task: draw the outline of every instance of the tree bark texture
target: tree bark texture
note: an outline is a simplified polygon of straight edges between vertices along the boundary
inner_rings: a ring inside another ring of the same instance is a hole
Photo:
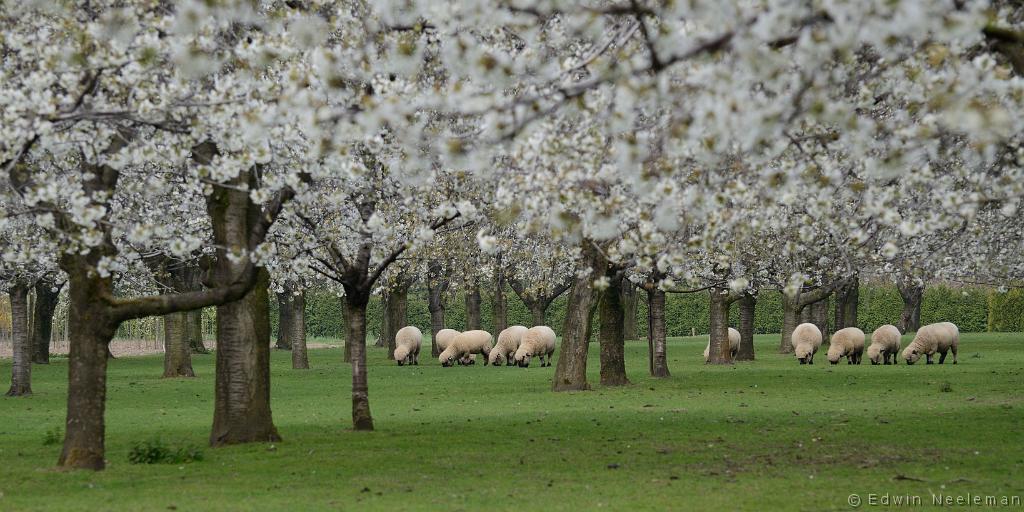
[[[373,422],[369,405],[367,371],[366,364],[366,324],[365,320],[366,306],[368,302],[368,293],[356,293],[346,290],[347,329],[346,342],[351,348],[352,390],[352,413],[353,429],[359,431],[373,431]]]
[[[923,296],[924,286],[913,284],[899,284],[898,289],[904,304],[901,314],[899,327],[902,333],[915,332],[920,328],[921,320],[921,307],[923,300]]]
[[[754,326],[756,303],[756,296],[748,292],[739,299],[739,318],[740,346],[735,359],[738,361],[751,361],[755,359],[754,336]]]
[[[163,316],[164,324],[164,346],[165,350],[163,378],[190,377],[195,376],[191,363],[191,347],[187,336],[188,332],[188,317],[186,312],[175,312]]]
[[[284,291],[276,293],[278,305],[278,327],[275,348],[285,350],[291,350],[292,346],[292,341],[290,337],[293,331],[291,324],[292,307],[290,303],[291,301],[292,291],[290,286],[285,286]]]
[[[10,397],[19,396],[28,396],[32,394],[31,383],[32,348],[29,327],[29,308],[28,303],[30,287],[28,283],[18,281],[14,283],[9,290],[12,330],[12,362],[11,385],[6,395]]]
[[[623,308],[624,319],[623,324],[623,335],[626,340],[639,340],[639,335],[637,321],[638,292],[636,286],[627,279],[623,279],[621,290],[621,296],[620,300]]]
[[[650,374],[654,377],[665,378],[671,376],[667,362],[667,333],[665,311],[666,313],[666,292],[655,285],[651,285],[647,291],[648,297],[648,334]]]
[[[479,286],[474,282],[466,291],[464,299],[465,304],[466,324],[466,330],[477,330],[481,329],[481,296]]]
[[[622,301],[622,287],[625,281],[619,271],[610,276],[610,284],[602,293],[600,305],[600,330],[599,334],[600,352],[600,384],[606,386],[622,386],[630,383],[626,374],[624,354],[624,319],[625,313]]]
[[[594,279],[604,274],[607,263],[592,242],[585,240],[581,264],[590,271],[586,276],[574,278],[568,301],[565,322],[553,384],[553,391],[577,391],[590,389],[586,374],[589,341],[591,333],[591,323],[599,294],[593,285]]]
[[[288,326],[290,329],[289,339],[291,344],[292,358],[292,369],[309,369],[306,332],[305,315],[305,290],[298,290],[293,295],[290,302],[290,317]]]
[[[50,347],[52,332],[53,316],[59,300],[60,289],[64,286],[63,282],[55,283],[47,279],[41,279],[35,286],[36,298],[32,313],[33,318],[31,334],[32,352],[32,362],[36,364],[49,364]]]

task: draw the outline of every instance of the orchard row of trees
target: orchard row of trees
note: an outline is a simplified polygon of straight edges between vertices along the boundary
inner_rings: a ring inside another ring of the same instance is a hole
[[[109,2],[11,3],[1,5],[0,232],[3,282],[12,296],[16,325],[25,326],[24,290],[41,279],[67,282],[71,333],[67,418],[61,467],[101,469],[104,465],[104,412],[109,343],[122,322],[162,315],[169,330],[167,376],[188,375],[188,311],[217,307],[215,403],[210,441],[214,445],[279,439],[269,405],[270,290],[301,303],[301,290],[326,279],[345,297],[346,356],[352,363],[352,417],[355,430],[373,429],[365,362],[366,306],[372,293],[399,304],[411,281],[427,282],[434,331],[443,326],[443,295],[454,284],[472,290],[505,279],[539,311],[563,290],[569,298],[553,390],[586,390],[586,350],[595,311],[601,312],[602,382],[622,384],[622,296],[634,283],[651,303],[651,373],[666,377],[663,306],[666,291],[708,292],[712,307],[712,362],[729,363],[725,320],[733,302],[748,312],[759,290],[783,289],[787,314],[779,350],[802,315],[818,316],[823,298],[835,293],[847,305],[860,275],[884,275],[902,283],[911,317],[925,282],[934,277],[1011,286],[1023,276],[1021,198],[1024,194],[1021,143],[1024,53],[1020,6],[1009,2],[857,1],[826,5],[780,1],[707,3],[598,0],[587,2],[476,0],[369,2],[358,0]],[[19,326],[12,394],[28,392],[31,344]],[[288,335],[301,340],[301,318],[294,317]]]

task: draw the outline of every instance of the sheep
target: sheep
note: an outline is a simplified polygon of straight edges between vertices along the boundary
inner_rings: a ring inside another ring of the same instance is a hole
[[[832,335],[827,355],[829,362],[834,365],[844,356],[847,358],[848,364],[860,364],[862,359],[865,346],[865,333],[856,327],[848,327],[837,331]]]
[[[395,336],[396,347],[394,351],[394,358],[400,367],[408,362],[411,365],[418,365],[418,356],[421,348],[422,338],[422,333],[416,326],[407,326],[398,330]]]
[[[901,341],[901,334],[898,328],[890,324],[887,324],[880,327],[873,332],[871,336],[871,344],[867,349],[867,354],[873,365],[882,364],[888,365],[896,363],[896,356],[900,349]],[[892,361],[890,364],[890,355]]]
[[[937,351],[940,355],[939,364],[943,364],[948,351],[952,351],[953,359],[953,364],[957,364],[957,356],[959,340],[959,330],[955,324],[948,322],[942,322],[921,327],[917,332],[913,340],[903,352],[903,357],[908,365],[914,364],[923,353],[926,357],[927,364],[933,364],[932,357]]]
[[[444,351],[453,339],[460,333],[453,329],[440,329],[435,336],[435,342],[439,351]]]
[[[735,357],[738,351],[740,343],[740,333],[735,329],[730,327],[728,330],[728,336],[732,358]],[[705,363],[709,362],[710,348],[710,338],[708,344],[703,353]]]
[[[791,337],[791,344],[794,349],[794,353],[801,364],[813,364],[813,357],[822,343],[822,336],[820,331],[816,325],[812,323],[802,323],[795,328]]]
[[[511,367],[512,357],[519,346],[522,336],[528,329],[524,326],[518,325],[514,325],[503,330],[499,333],[497,341],[489,356],[489,363],[494,366],[500,366],[504,363]]]
[[[542,367],[551,366],[551,357],[555,350],[555,333],[549,326],[534,326],[521,335],[520,344],[514,355],[514,360],[517,365],[523,368],[529,367],[530,359],[534,356],[540,357]]]
[[[439,360],[443,366],[448,367],[453,365],[458,361],[470,354],[480,353],[484,355],[484,366],[488,364],[486,357],[488,356],[491,350],[491,343],[493,336],[488,332],[481,330],[473,330],[464,332],[455,336],[440,355]]]

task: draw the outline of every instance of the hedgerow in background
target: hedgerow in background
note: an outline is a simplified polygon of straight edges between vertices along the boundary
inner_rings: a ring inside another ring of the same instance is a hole
[[[988,297],[988,310],[987,327],[989,331],[998,332],[1017,332],[1024,331],[1024,289],[1014,289],[1005,293],[991,292]]]

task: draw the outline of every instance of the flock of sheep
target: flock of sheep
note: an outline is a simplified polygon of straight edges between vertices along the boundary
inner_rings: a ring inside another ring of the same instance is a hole
[[[555,349],[555,332],[548,326],[528,327],[517,325],[503,329],[492,347],[493,336],[485,330],[458,331],[451,329],[441,329],[436,336],[436,343],[440,352],[439,361],[444,367],[475,364],[476,354],[483,354],[484,365],[528,367],[533,357],[539,357],[542,367],[552,365],[551,359]],[[957,363],[959,331],[955,323],[941,322],[921,327],[910,344],[904,350],[902,356],[907,364],[914,364],[924,355],[928,364],[932,364],[933,354],[940,353],[939,364],[943,364],[948,352],[952,352],[953,364]],[[832,335],[827,355],[829,362],[834,365],[845,356],[849,364],[860,364],[865,351],[865,333],[856,327],[848,327],[837,331]],[[871,344],[866,351],[871,364],[895,364],[897,354],[901,347],[901,333],[897,327],[887,324],[876,329],[871,336]],[[813,358],[822,344],[823,337],[819,328],[813,323],[802,323],[795,328],[791,341],[795,355],[801,364],[813,364]],[[422,343],[422,333],[416,326],[406,326],[397,331],[394,358],[400,367],[405,364],[418,365],[418,358]],[[728,336],[731,350],[734,357],[740,345],[740,334],[735,328],[728,328]],[[710,341],[703,354],[706,362],[709,358]]]
[[[959,330],[955,324],[948,322],[941,322],[922,327],[918,330],[912,342],[903,350],[902,357],[908,365],[915,363],[924,355],[928,364],[932,364],[933,354],[940,353],[939,364],[943,364],[948,352],[952,352],[953,364],[957,364],[957,356],[959,340]],[[865,350],[865,333],[858,328],[848,327],[837,331],[832,335],[827,357],[831,364],[837,364],[841,358],[846,357],[849,364],[860,364]],[[871,345],[867,347],[867,355],[872,364],[896,364],[896,354],[900,351],[901,333],[895,326],[886,324],[876,329],[871,336]],[[794,330],[791,341],[795,355],[802,364],[813,364],[813,358],[822,343],[822,335],[818,327],[811,323],[802,323]]]
[[[552,365],[551,357],[555,349],[555,332],[548,326],[537,326],[530,328],[519,325],[506,328],[499,333],[497,343],[492,346],[493,335],[483,330],[473,330],[462,332],[451,329],[441,329],[435,337],[436,344],[440,352],[439,361],[445,368],[456,364],[467,365],[475,364],[476,354],[482,354],[485,366],[489,364],[496,366],[502,365],[528,367],[533,357],[539,357],[542,367]],[[406,326],[399,330],[395,337],[396,345],[394,357],[400,367],[405,364],[418,365],[418,358],[422,343],[422,332],[414,326]]]

